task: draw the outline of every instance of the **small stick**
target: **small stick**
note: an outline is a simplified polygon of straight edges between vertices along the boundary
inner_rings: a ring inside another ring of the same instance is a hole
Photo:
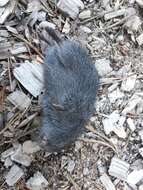
[[[35,113],[31,115],[20,123],[18,126],[18,128],[20,128],[26,125],[35,118],[38,114],[39,113]]]
[[[8,73],[10,85],[10,89],[12,92],[12,81],[10,69],[10,59],[8,57]]]
[[[40,53],[38,49],[33,46],[28,40],[24,39],[21,35],[16,35],[14,34],[12,35],[26,43],[29,47],[33,49],[40,57],[40,58],[44,59],[44,56]]]
[[[118,154],[115,148],[109,144],[105,142],[93,139],[84,138],[80,138],[78,139],[87,143],[96,143],[100,144],[104,146],[106,146],[110,148],[118,155]]]
[[[71,184],[72,182],[73,187],[74,185],[75,190],[80,190],[81,188],[79,186],[74,180],[71,175],[67,172],[65,172],[67,173],[63,175],[68,179],[68,180]]]
[[[105,136],[99,133],[91,126],[90,125],[86,126],[87,129],[95,134],[95,135],[99,136],[100,138],[105,139],[107,142],[111,143],[110,140]],[[116,148],[114,147],[114,148]],[[113,145],[114,146],[114,145]]]
[[[2,189],[6,183],[6,181],[5,181],[1,184],[0,189]]]
[[[127,18],[124,18],[119,21],[103,29],[103,30],[107,30],[122,24],[126,21]]]
[[[10,119],[9,123],[5,126],[5,128],[0,131],[0,135],[4,133],[7,129],[9,129],[12,124],[16,121],[20,114],[21,113],[17,113]]]

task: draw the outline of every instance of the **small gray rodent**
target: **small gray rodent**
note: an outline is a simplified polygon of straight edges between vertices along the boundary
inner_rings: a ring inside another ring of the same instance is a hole
[[[60,151],[64,148],[72,143],[82,132],[84,127],[88,120],[94,112],[94,107],[99,81],[98,74],[96,69],[85,49],[78,43],[70,40],[62,40],[58,37],[53,29],[49,28],[48,27],[47,31],[52,38],[56,41],[56,44],[49,48],[46,54],[44,65],[44,81],[45,91],[43,101],[43,121],[39,136],[41,140],[41,143],[45,149],[52,152],[56,151]]]

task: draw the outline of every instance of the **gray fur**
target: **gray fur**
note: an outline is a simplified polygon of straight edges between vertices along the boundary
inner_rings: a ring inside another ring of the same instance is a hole
[[[46,55],[44,66],[44,70],[45,92],[43,100],[43,124],[40,133],[41,138],[45,137],[46,141],[44,148],[50,151],[59,151],[72,143],[81,133],[84,127],[88,120],[94,112],[94,105],[96,97],[96,93],[98,88],[98,74],[93,63],[92,62],[85,49],[81,47],[78,43],[70,41],[71,40],[65,40],[56,45],[49,48]]]

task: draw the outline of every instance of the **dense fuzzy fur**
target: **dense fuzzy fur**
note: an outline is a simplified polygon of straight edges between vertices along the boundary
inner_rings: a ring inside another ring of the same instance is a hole
[[[47,51],[44,66],[44,70],[45,92],[43,100],[43,124],[40,133],[40,137],[45,139],[45,148],[49,151],[60,151],[65,147],[71,144],[78,136],[81,132],[86,123],[92,114],[94,110],[94,106],[98,84],[98,74],[93,63],[92,62],[85,49],[81,47],[82,46],[77,43],[69,40],[65,40],[53,46]]]

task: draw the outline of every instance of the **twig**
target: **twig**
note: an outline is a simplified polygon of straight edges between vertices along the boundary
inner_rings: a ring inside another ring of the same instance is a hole
[[[95,16],[92,17],[80,22],[80,24],[84,24],[91,21],[95,19],[100,19],[101,18],[106,14],[112,11],[104,11],[100,13]]]
[[[129,77],[135,74],[136,73],[132,73],[124,77],[120,78],[119,77],[117,78],[118,77],[106,78],[102,78],[100,81],[100,85],[104,85],[116,82],[116,81],[121,82],[125,80]],[[137,79],[142,79],[142,76],[138,76]],[[105,79],[111,80],[108,82],[104,82]]]
[[[35,113],[31,115],[20,123],[18,126],[18,128],[20,128],[26,125],[35,118],[38,114],[39,113]]]
[[[7,129],[9,129],[11,125],[15,122],[16,119],[17,121],[17,117],[18,118],[20,113],[19,112],[17,113],[11,118],[9,122],[5,127],[5,128],[0,131],[0,135],[4,133]],[[14,122],[13,123],[13,121],[14,121]]]
[[[65,173],[64,174],[64,175],[68,180],[71,184],[72,182],[73,187],[74,185],[75,190],[80,190],[81,189],[77,183],[75,182],[71,175],[67,172]]]
[[[44,59],[44,56],[40,53],[38,49],[33,46],[28,40],[24,39],[21,35],[16,35],[14,34],[12,35],[26,43],[29,47],[33,49],[40,57],[40,58]]]
[[[113,24],[103,29],[104,30],[110,29],[119,25],[124,24],[124,22],[128,20],[130,17],[131,16],[128,16],[124,18]]]
[[[93,139],[83,138],[80,137],[79,140],[83,141],[87,143],[96,143],[100,144],[104,146],[106,146],[110,148],[118,155],[118,154],[115,148],[111,145],[105,142]]]
[[[44,10],[48,12],[47,13],[51,16],[55,15],[54,14],[52,9],[46,5],[46,3],[42,0],[40,0],[41,4],[42,4],[44,9],[46,9]]]
[[[23,127],[25,125],[29,123],[27,122],[29,122],[39,113],[36,113],[30,116],[32,117],[28,118],[21,122],[21,123],[19,126],[18,124],[19,122],[26,113],[28,111],[27,107],[23,112],[24,113],[18,112],[13,116],[5,127],[5,128],[0,131],[0,135],[4,133],[7,129],[10,129],[11,125],[13,128],[18,125],[18,128],[19,127]]]
[[[107,30],[122,24],[126,21],[127,18],[124,18],[115,23],[103,29],[103,30]]]
[[[8,144],[12,143],[12,140],[6,140],[8,141],[4,141],[0,143],[0,147],[6,144]]]
[[[0,190],[2,190],[2,189],[6,183],[6,181],[4,181],[0,186]]]
[[[8,73],[10,85],[10,89],[12,92],[12,81],[10,69],[10,58],[8,58]]]
[[[105,136],[97,132],[92,126],[89,125],[85,127],[87,128],[87,129],[92,132],[96,135],[102,139],[104,139],[108,142],[111,143],[111,141]],[[111,145],[115,146],[113,144]],[[114,147],[114,148],[115,148],[116,147]]]
[[[20,135],[15,137],[14,139],[1,142],[0,145],[0,147],[6,144],[10,144],[14,142],[27,135],[32,133],[37,129],[32,129]]]
[[[5,111],[4,107],[4,103],[5,91],[5,87],[2,86],[1,88],[2,88],[0,91],[0,112],[4,112]]]
[[[36,130],[38,129],[35,128],[33,129],[32,129],[28,131],[27,131],[24,133],[18,136],[14,139],[16,141],[25,136],[32,133]]]
[[[97,18],[98,18],[98,16],[94,16],[90,18],[80,22],[80,24],[84,24],[93,20]]]

